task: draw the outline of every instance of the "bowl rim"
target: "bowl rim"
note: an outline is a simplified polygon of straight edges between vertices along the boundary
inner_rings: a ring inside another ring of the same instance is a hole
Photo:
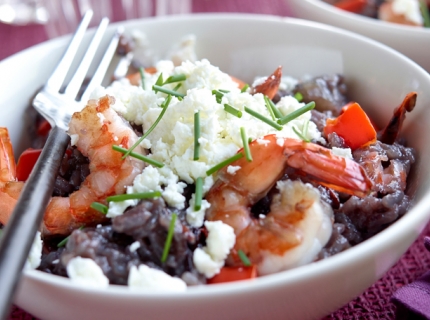
[[[328,14],[333,15],[332,19],[341,18],[347,18],[352,20],[352,22],[357,24],[357,25],[365,23],[377,29],[384,28],[386,32],[391,32],[396,33],[400,32],[408,34],[426,35],[430,35],[430,28],[422,27],[418,27],[393,23],[379,20],[364,16],[337,8],[321,0],[290,0],[290,1],[299,3],[300,2],[306,3],[319,9]]]
[[[55,287],[77,292],[88,292],[103,296],[119,295],[130,298],[135,297],[144,297],[148,299],[170,298],[179,299],[197,299],[212,296],[227,296],[241,293],[280,287],[314,277],[318,277],[325,273],[352,263],[356,259],[365,256],[367,251],[382,251],[389,243],[389,239],[407,234],[412,229],[417,231],[417,237],[430,219],[430,213],[427,209],[430,198],[430,192],[426,192],[407,214],[387,228],[369,239],[345,251],[326,259],[289,270],[257,278],[252,281],[241,281],[193,287],[188,287],[187,291],[178,293],[166,292],[147,292],[143,290],[130,290],[128,286],[111,285],[107,288],[86,287],[72,282],[67,278],[46,273],[41,271],[29,269],[24,270],[24,280],[37,281]],[[430,85],[430,75],[412,60],[395,50],[370,38],[347,30],[317,22],[302,19],[258,14],[222,13],[197,13],[190,15],[159,17],[132,20],[125,22],[112,23],[109,28],[121,25],[131,28],[134,24],[155,23],[166,20],[187,20],[191,19],[205,21],[209,19],[216,19],[255,20],[282,23],[288,25],[298,25],[326,30],[331,33],[339,33],[377,46],[386,51],[399,56],[414,68],[418,68],[417,72],[421,72],[428,80]],[[40,50],[50,46],[65,46],[70,35],[66,35],[59,38],[49,40],[26,49],[0,61],[0,68],[11,60],[21,55],[26,55],[35,50]]]

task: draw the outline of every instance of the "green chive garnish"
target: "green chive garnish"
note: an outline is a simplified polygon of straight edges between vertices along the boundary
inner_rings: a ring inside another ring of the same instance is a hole
[[[310,120],[306,121],[302,130],[304,136],[307,136],[309,124],[310,121],[308,121]]]
[[[243,117],[242,116],[242,112],[239,110],[227,104],[224,104],[224,110],[229,113],[239,118]]]
[[[245,106],[244,109],[245,111],[253,116],[271,126],[280,131],[283,127],[279,124],[253,110]]]
[[[221,92],[218,90],[212,90],[212,94],[215,95],[217,103],[221,103],[222,99],[222,98],[224,95],[225,94]]]
[[[175,222],[176,222],[177,215],[176,213],[172,213],[171,219],[167,236],[163,251],[161,259],[161,262],[164,263],[167,259],[168,254],[170,249],[174,231]]]
[[[423,17],[424,27],[430,28],[430,15],[428,7],[425,0],[420,0],[420,9]]]
[[[185,74],[177,74],[179,75],[174,75],[169,77],[163,84],[163,85],[166,84],[177,82],[178,82],[186,80],[186,78]]]
[[[277,121],[279,125],[280,124],[283,125],[291,121],[305,113],[315,108],[315,102],[313,101],[300,108],[281,118]]]
[[[90,206],[92,208],[104,214],[107,214],[108,210],[108,207],[105,205],[101,203],[97,202],[93,202]]]
[[[158,85],[153,85],[152,89],[156,92],[162,92],[166,94],[167,94],[181,98],[182,98],[186,95],[177,92],[173,90],[170,90]]]
[[[294,98],[299,102],[301,102],[303,100],[303,96],[300,92],[296,92],[294,95]]]
[[[139,70],[141,78],[141,85],[142,89],[145,89],[145,83],[144,68],[142,67],[140,67]]]
[[[199,112],[198,110],[195,114],[194,112],[194,155],[193,160],[197,160],[199,159],[200,141],[199,143],[200,133],[200,119]]]
[[[196,180],[195,185],[195,194],[194,211],[199,211],[201,208],[202,199],[203,191],[203,179],[202,177],[198,177]]]
[[[244,156],[243,153],[237,153],[237,154],[229,158],[218,164],[206,171],[207,176],[208,176],[221,169],[226,166],[243,157]]]
[[[132,157],[136,158],[152,165],[156,167],[160,168],[164,167],[164,164],[158,161],[148,157],[132,152],[131,151],[128,155]],[[129,150],[130,149],[121,148],[120,146],[114,145],[112,147],[113,150],[126,154]]]
[[[230,91],[229,90],[219,89],[218,91],[222,93],[229,93]]]
[[[238,255],[242,262],[244,266],[248,267],[252,265],[249,259],[243,251],[239,249],[238,251]]]
[[[116,195],[107,197],[106,200],[108,202],[117,202],[134,199],[150,199],[162,196],[160,191],[154,191],[152,192],[135,193]]]
[[[310,142],[310,140],[308,139],[301,133],[296,129],[297,128],[293,126],[292,130],[293,128],[293,130],[300,139],[306,142]]]
[[[242,93],[246,92],[249,87],[249,86],[250,85],[246,84],[242,87],[241,92]]]
[[[266,96],[264,96],[265,103],[266,107],[268,110],[272,118],[272,120],[276,120],[277,117],[275,117],[274,110],[273,110],[271,105],[269,101],[270,99]]]
[[[57,248],[59,248],[65,246],[68,241],[70,237],[70,235],[69,235],[57,244]],[[83,226],[82,226],[78,229],[81,230],[85,227]]]
[[[159,76],[157,79],[155,84],[159,86],[162,86],[163,84],[163,76],[161,72]]]
[[[246,134],[245,129],[246,128],[242,127],[240,129],[242,141],[243,142],[243,146],[245,153],[246,158],[248,162],[250,162],[252,161],[252,157],[251,152],[249,146],[248,139]]]
[[[266,105],[267,103],[269,107],[270,106],[276,118],[281,118],[283,116],[279,109],[277,108],[271,99],[269,99],[266,95],[265,97]]]
[[[122,158],[123,159],[124,159],[129,155],[130,155],[133,150],[149,135],[159,122],[163,116],[166,111],[168,106],[170,103],[171,99],[171,95],[168,95],[166,99],[162,105],[163,110],[162,111],[154,123],[145,133],[145,134],[136,141],[131,148],[129,148]]]

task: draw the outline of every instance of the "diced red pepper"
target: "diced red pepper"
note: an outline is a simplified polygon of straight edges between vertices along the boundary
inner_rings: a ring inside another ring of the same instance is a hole
[[[212,284],[229,282],[241,280],[247,280],[255,278],[257,275],[256,267],[253,265],[249,267],[223,267],[219,273],[213,277],[207,280],[208,284]]]
[[[47,120],[43,120],[39,125],[37,129],[37,135],[42,136],[47,136],[51,128],[51,126]]]
[[[324,134],[327,135],[334,132],[344,140],[347,146],[353,150],[376,142],[377,136],[376,132],[370,120],[367,115],[358,103],[353,102],[343,107],[339,116],[334,119],[327,119],[325,128],[324,129]]]
[[[354,13],[360,13],[365,7],[367,3],[367,0],[342,0],[333,5],[340,9]]]
[[[21,181],[26,181],[28,178],[31,172],[41,153],[42,149],[35,149],[29,148],[24,151],[19,158],[18,161],[16,168],[16,175],[18,180]]]

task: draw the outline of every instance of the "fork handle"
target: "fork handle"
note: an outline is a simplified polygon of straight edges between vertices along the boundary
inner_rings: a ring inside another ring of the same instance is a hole
[[[35,237],[37,231],[40,227],[45,210],[51,197],[57,175],[62,159],[70,138],[64,130],[54,126],[50,132],[47,141],[41,154],[29,178],[25,184],[14,210],[0,238],[0,318],[5,320],[8,315],[11,303],[25,263]]]

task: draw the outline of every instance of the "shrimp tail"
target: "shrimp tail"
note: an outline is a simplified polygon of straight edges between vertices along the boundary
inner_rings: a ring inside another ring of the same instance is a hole
[[[393,144],[397,138],[399,134],[403,124],[403,122],[406,116],[406,112],[411,112],[414,108],[416,104],[417,96],[417,92],[409,92],[406,96],[400,105],[395,110],[392,117],[385,128],[380,135],[379,140],[384,143],[389,144]]]
[[[251,91],[252,94],[261,93],[271,99],[275,96],[278,91],[282,76],[282,66],[279,66],[264,82],[252,88]]]

